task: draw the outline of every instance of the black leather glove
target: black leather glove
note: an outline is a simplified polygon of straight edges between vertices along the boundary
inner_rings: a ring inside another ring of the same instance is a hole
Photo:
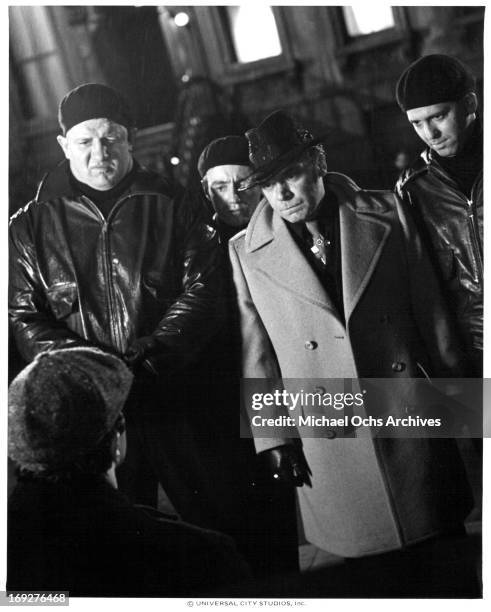
[[[136,339],[127,350],[123,357],[124,360],[129,367],[135,370],[142,364],[144,360],[156,354],[159,349],[159,342],[152,336],[147,336]]]
[[[273,478],[279,482],[300,487],[305,484],[310,487],[312,486],[310,477],[312,473],[303,454],[302,450],[292,445],[284,445],[260,453],[265,457]]]

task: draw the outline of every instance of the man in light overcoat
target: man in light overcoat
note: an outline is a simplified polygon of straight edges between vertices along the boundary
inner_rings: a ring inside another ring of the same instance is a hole
[[[416,407],[422,378],[458,376],[461,353],[454,340],[432,271],[413,226],[400,201],[392,193],[363,191],[347,176],[328,172],[322,145],[288,115],[278,110],[246,134],[254,171],[242,187],[261,185],[264,197],[246,229],[230,240],[230,253],[241,316],[243,355],[243,378],[281,380],[287,390],[326,391],[330,379],[384,378],[402,380],[401,394],[381,393],[379,413],[406,416]],[[326,428],[321,437],[287,438],[283,436],[256,438],[256,450],[267,455],[276,478],[296,483],[305,538],[320,548],[349,559],[407,549],[419,543],[458,534],[473,503],[454,439],[376,437],[363,426],[346,438],[337,430]],[[445,419],[446,411],[442,404],[440,414]]]

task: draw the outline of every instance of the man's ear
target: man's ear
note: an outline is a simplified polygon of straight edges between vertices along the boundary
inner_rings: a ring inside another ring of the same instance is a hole
[[[206,199],[211,202],[211,199],[209,193],[208,183],[206,173],[205,175],[201,181],[201,187]]]
[[[133,152],[134,145],[136,141],[137,128],[130,128],[128,129],[127,130],[127,138],[129,145],[129,150]]]
[[[471,115],[476,113],[478,106],[478,101],[477,96],[475,92],[468,92],[464,97],[464,107],[467,115]]]
[[[60,146],[61,147],[66,158],[67,159],[69,159],[68,147],[67,138],[61,135],[57,135],[57,141]]]

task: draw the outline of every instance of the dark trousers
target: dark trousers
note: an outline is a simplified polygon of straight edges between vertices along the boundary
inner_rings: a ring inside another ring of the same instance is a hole
[[[230,597],[333,598],[434,598],[465,599],[482,597],[482,587],[480,578],[481,542],[480,536],[449,534],[431,538],[402,550],[353,559],[346,559],[342,562],[298,575],[279,576],[270,580],[239,587],[230,593]]]
[[[356,583],[355,596],[364,596],[364,592],[374,597],[469,598],[478,598],[482,596],[482,587],[480,583],[480,556],[481,543],[479,537],[467,537],[463,528],[450,533],[432,538],[398,551],[394,551],[360,559],[346,559],[346,569]]]

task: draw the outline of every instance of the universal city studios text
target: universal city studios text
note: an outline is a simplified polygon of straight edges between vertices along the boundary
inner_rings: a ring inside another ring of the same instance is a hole
[[[482,405],[482,382],[469,379],[412,379],[412,383],[406,379],[242,379],[242,407],[241,436],[267,438],[286,437],[376,437],[482,437],[482,410],[476,408]],[[414,385],[419,388],[414,394]]]

